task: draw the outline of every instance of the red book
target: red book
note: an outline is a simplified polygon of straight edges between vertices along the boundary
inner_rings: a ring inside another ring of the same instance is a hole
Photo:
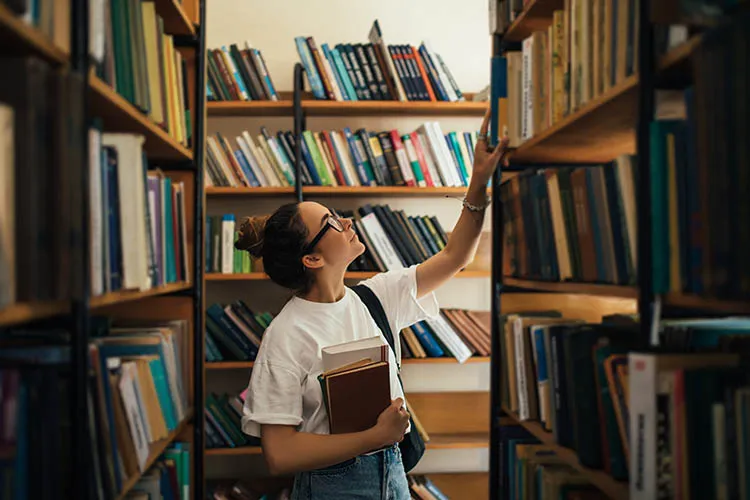
[[[409,48],[411,55],[415,60],[419,70],[421,78],[423,81],[426,88],[431,101],[437,101],[437,99],[431,85],[422,60],[421,55],[416,48],[410,46]]]
[[[321,136],[324,142],[329,150],[329,156],[330,156],[335,176],[340,186],[348,186],[343,175],[343,168],[339,163],[335,148],[330,135],[328,131],[321,132]]]
[[[423,149],[417,133],[413,131],[410,135],[412,143],[416,152],[423,176],[428,187],[434,187],[435,185],[429,171],[426,161]]]

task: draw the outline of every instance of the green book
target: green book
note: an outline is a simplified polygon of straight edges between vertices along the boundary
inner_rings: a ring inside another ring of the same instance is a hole
[[[307,146],[318,174],[324,186],[333,186],[332,180],[328,174],[322,155],[317,146],[315,139],[310,131],[303,131],[303,137]]]

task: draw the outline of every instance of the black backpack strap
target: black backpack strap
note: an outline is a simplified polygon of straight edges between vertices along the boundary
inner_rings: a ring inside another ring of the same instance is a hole
[[[394,353],[396,358],[395,341],[386,313],[380,300],[370,288],[365,285],[360,284],[352,287],[351,288],[360,298],[367,308],[375,322],[380,329]]]

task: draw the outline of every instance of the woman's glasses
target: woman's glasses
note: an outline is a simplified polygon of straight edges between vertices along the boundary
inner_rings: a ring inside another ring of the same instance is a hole
[[[313,252],[312,251],[329,229],[332,229],[338,232],[344,232],[344,225],[339,215],[334,212],[331,212],[326,219],[323,226],[320,230],[307,246],[306,245],[303,251],[303,256]]]

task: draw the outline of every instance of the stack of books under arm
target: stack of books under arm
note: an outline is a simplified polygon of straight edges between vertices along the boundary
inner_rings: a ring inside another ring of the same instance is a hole
[[[461,363],[473,356],[481,356],[485,357],[490,355],[490,324],[489,313],[485,312],[453,309],[443,309],[438,317],[418,322],[413,325],[402,330],[400,337],[402,358],[409,359],[448,357],[453,357]]]
[[[428,42],[423,42],[418,48],[409,44],[389,45],[384,41],[377,19],[371,29],[367,43],[341,43],[332,48],[326,43],[318,46],[313,37],[295,37],[295,44],[315,99],[343,101],[384,100],[411,101],[464,101],[463,96],[445,62],[432,48]]]
[[[303,184],[318,186],[375,186],[454,187],[469,186],[477,137],[475,132],[443,132],[438,122],[427,122],[414,131],[403,135],[396,129],[378,132],[369,131],[363,128],[353,131],[349,128],[318,132],[304,131],[300,145],[303,162],[300,169]],[[292,131],[280,131],[274,136],[263,126],[256,143],[247,131],[236,137],[234,142],[220,134],[208,137],[208,160],[205,179],[207,186],[228,187],[273,187],[294,186],[295,174],[294,166],[296,141]]]
[[[247,446],[260,446],[260,439],[246,434],[242,432],[241,421],[247,390],[234,397],[227,394],[219,395],[212,393],[207,396],[205,402],[205,411],[206,421],[205,430],[207,448],[233,448]]]
[[[91,155],[89,166],[91,219],[89,223],[91,230],[90,249],[91,289],[94,296],[125,289],[142,290],[171,283],[190,281],[190,265],[188,261],[187,234],[186,189],[183,181],[176,182],[159,169],[150,170],[143,150],[144,138],[140,135],[121,133],[103,133],[97,128],[91,128],[89,134],[91,151],[100,153]]]
[[[243,301],[238,299],[231,304],[224,306],[218,303],[212,304],[206,311],[206,362],[216,362],[232,360],[241,361],[254,361],[264,333],[274,316],[270,312],[254,313]]]
[[[92,23],[91,55],[96,62],[97,75],[118,93],[171,135],[178,142],[189,147],[191,143],[192,124],[188,104],[188,87],[189,75],[187,62],[176,48],[173,36],[165,33],[164,22],[157,12],[154,0],[131,2],[127,0],[106,0],[93,4],[91,17]]]
[[[225,45],[218,49],[208,49],[206,59],[208,68],[207,89],[207,100],[212,101],[250,101],[265,100],[278,101],[278,96],[272,81],[261,52],[253,47],[246,40],[244,49],[240,49],[237,44],[231,44],[228,49]]]
[[[167,448],[159,459],[141,477],[124,498],[128,500],[149,500],[153,499],[170,500],[190,500],[191,470],[190,443],[184,442],[174,442]]]
[[[501,185],[500,195],[506,209],[504,213],[504,275],[533,280],[591,282],[624,285],[634,285],[637,274],[637,166],[635,157],[625,155],[616,159],[613,163],[599,166],[573,167],[560,167],[537,170],[528,170]]]

